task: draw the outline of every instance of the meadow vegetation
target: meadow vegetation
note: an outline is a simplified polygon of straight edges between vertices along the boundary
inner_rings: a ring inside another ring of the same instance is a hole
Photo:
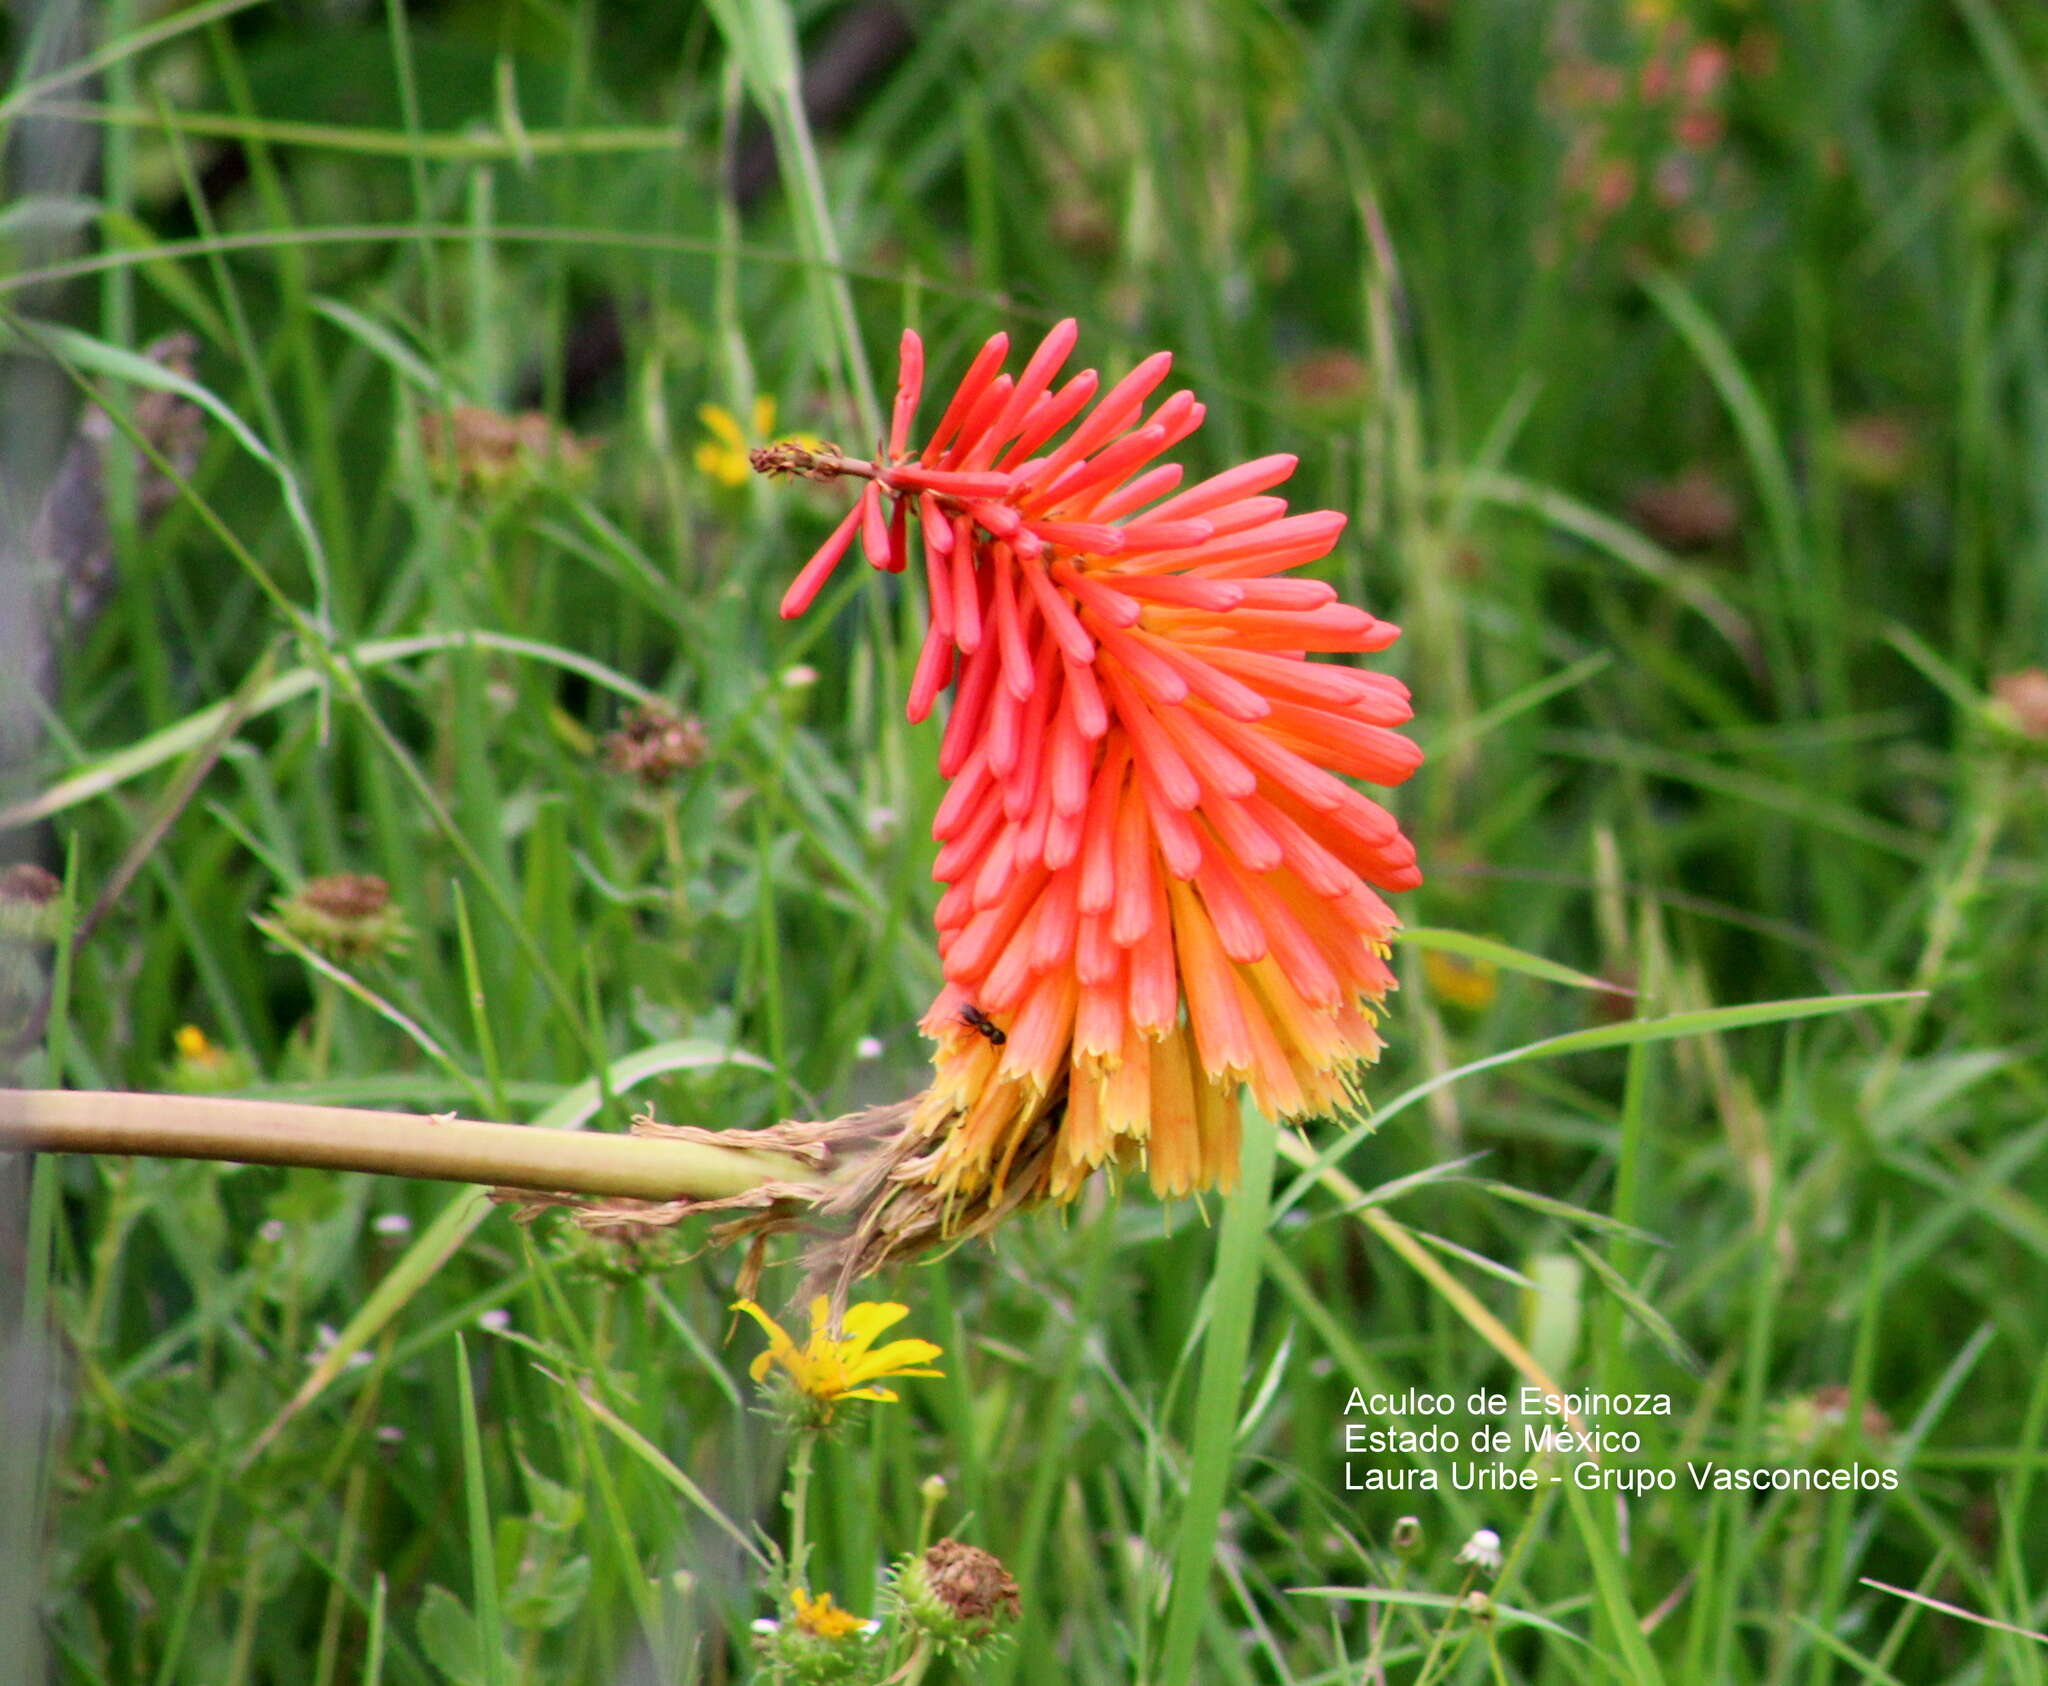
[[[618,1130],[632,1116],[741,1128],[902,1098],[926,1072],[936,728],[902,718],[922,628],[916,583],[848,565],[800,622],[775,607],[847,500],[748,474],[742,447],[794,433],[869,447],[900,327],[918,327],[942,390],[997,327],[1026,344],[1067,314],[1106,377],[1164,345],[1210,407],[1191,467],[1295,451],[1294,503],[1353,517],[1326,577],[1406,633],[1381,663],[1413,686],[1427,765],[1394,801],[1422,859],[1371,1115],[1285,1140],[1271,1200],[1173,1204],[1110,1188],[875,1286],[944,1357],[822,1445],[810,1490],[811,1581],[863,1616],[926,1524],[995,1553],[1021,1586],[1021,1620],[978,1677],[1000,1682],[2030,1682],[2047,1678],[2048,1404],[2048,1099],[2039,1003],[2047,994],[2048,454],[2048,15],[2020,0],[1380,0],[668,6],[639,1],[107,5],[88,46],[15,15],[0,317],[14,500],[54,465],[88,393],[156,460],[109,452],[107,573],[78,597],[9,830],[95,915],[17,1083],[213,1092]],[[21,1181],[14,1311],[53,1338],[0,1443],[0,1643],[66,1685],[744,1680],[754,1621],[775,1612],[747,1535],[782,1530],[783,1429],[756,1411],[731,1254],[695,1228],[628,1250],[425,1183],[172,1162],[42,1158]],[[1645,1456],[1682,1472],[1668,1493],[1347,1492],[1346,1467],[1435,1465],[1344,1452],[1351,1393],[1516,1391],[1515,1344],[1571,1388],[1669,1393]],[[281,907],[313,877],[383,879],[398,938],[333,959]],[[1691,1491],[1683,1465],[1891,1468],[1895,1490]],[[205,402],[172,440],[141,409],[153,388]],[[1481,1526],[1505,1544],[1497,1579],[1455,1557]],[[98,155],[74,178],[40,173],[68,135]],[[191,388],[143,353],[187,333]],[[844,84],[807,112],[798,59]]]

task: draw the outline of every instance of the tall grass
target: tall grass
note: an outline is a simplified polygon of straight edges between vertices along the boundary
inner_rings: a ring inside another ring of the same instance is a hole
[[[893,1280],[948,1370],[824,1452],[812,1525],[816,1582],[861,1612],[917,1530],[923,1477],[948,1479],[940,1526],[995,1550],[1024,1582],[1025,1617],[990,1677],[1010,1681],[2039,1681],[2048,1671],[2043,1501],[2048,1212],[2043,760],[1990,699],[1998,676],[2048,659],[2048,21],[1997,3],[1455,4],[935,5],[829,132],[812,131],[796,69],[832,57],[847,7],[105,7],[88,77],[53,76],[22,13],[0,122],[81,124],[101,148],[88,206],[16,196],[0,224],[8,388],[49,365],[132,421],[151,340],[197,333],[208,443],[169,511],[143,520],[127,470],[109,486],[119,590],[63,650],[63,684],[21,788],[83,907],[129,857],[135,878],[80,951],[24,1084],[162,1088],[186,1023],[249,1063],[238,1093],[614,1127],[645,1105],[667,1120],[735,1127],[899,1097],[921,1080],[934,744],[899,713],[918,615],[911,590],[850,574],[799,624],[773,607],[834,511],[699,470],[699,404],[863,443],[874,431],[872,355],[913,322],[943,371],[990,331],[1082,317],[1084,355],[1110,373],[1164,344],[1211,406],[1193,461],[1296,450],[1298,502],[1354,514],[1336,577],[1396,620],[1431,762],[1401,801],[1431,879],[1402,912],[1437,937],[1405,946],[1375,1130],[1279,1140],[1280,1180],[1207,1212],[1105,1191]],[[425,1185],[185,1164],[41,1161],[23,1198],[21,1323],[62,1383],[0,1441],[0,1581],[37,1585],[49,1677],[69,1683],[723,1681],[742,1670],[782,1455],[726,1341],[735,1259],[711,1252],[646,1270]],[[1569,1387],[1670,1392],[1650,1463],[1825,1457],[1799,1430],[1833,1408],[1851,1453],[1900,1470],[1896,1492],[1499,1495],[1347,1491],[1343,1409],[1352,1391],[1515,1389],[1532,1367]],[[420,419],[459,403],[546,407],[594,443],[592,472],[480,497],[435,476]],[[251,924],[307,875],[345,869],[385,876],[415,936],[338,987]],[[654,795],[606,769],[597,741],[651,696],[702,719],[709,757]],[[1731,54],[1690,152],[1649,72],[1667,27]],[[760,134],[783,185],[738,208],[719,162]],[[1727,506],[1685,524],[1645,491],[1686,474]],[[1509,1552],[1496,1583],[1452,1560],[1481,1525]],[[611,320],[621,352],[597,374],[571,356]],[[72,219],[69,254],[27,235]]]

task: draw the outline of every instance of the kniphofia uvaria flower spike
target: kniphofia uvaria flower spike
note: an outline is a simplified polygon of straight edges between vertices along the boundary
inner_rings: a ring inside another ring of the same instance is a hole
[[[921,558],[930,620],[907,706],[919,721],[951,690],[939,765],[950,786],[936,816],[939,945],[947,983],[923,1021],[937,1043],[932,1087],[916,1101],[884,1186],[915,1191],[923,1205],[884,1228],[966,1227],[1023,1202],[1074,1195],[1095,1168],[1144,1166],[1162,1195],[1231,1186],[1237,1168],[1239,1087],[1269,1116],[1294,1120],[1358,1101],[1360,1074],[1381,1048],[1374,1021],[1393,980],[1385,955],[1397,919],[1379,893],[1420,883],[1414,852],[1391,815],[1348,780],[1393,786],[1415,771],[1421,752],[1396,730],[1411,714],[1407,689],[1389,676],[1312,658],[1384,650],[1399,630],[1293,571],[1330,553],[1346,521],[1335,511],[1293,515],[1275,492],[1296,459],[1269,455],[1188,486],[1168,454],[1202,424],[1204,407],[1186,390],[1157,401],[1171,358],[1153,355],[1103,393],[1093,370],[1060,379],[1078,332],[1069,320],[1056,326],[1013,377],[1001,333],[981,348],[923,445],[909,443],[924,376],[922,342],[906,332],[889,439],[880,461],[784,443],[754,453],[761,470],[866,480],[852,509],[786,592],[782,614],[802,614],[856,540],[873,566],[899,573]]]

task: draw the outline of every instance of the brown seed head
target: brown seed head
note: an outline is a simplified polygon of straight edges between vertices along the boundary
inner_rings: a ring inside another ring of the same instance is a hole
[[[532,489],[549,469],[573,478],[587,469],[592,446],[539,412],[506,414],[475,406],[457,406],[448,411],[426,411],[420,418],[421,443],[428,465],[438,478],[470,493],[509,497]]]
[[[1633,495],[1630,505],[1634,518],[1654,539],[1675,551],[1707,549],[1729,538],[1737,529],[1741,514],[1735,499],[1707,469],[1695,466],[1676,478],[1643,486]]]
[[[928,1549],[922,1562],[932,1596],[960,1622],[991,1625],[1016,1619],[1022,1611],[1018,1585],[999,1560],[988,1551],[945,1537]]]
[[[792,439],[753,449],[749,454],[749,460],[755,471],[772,477],[795,476],[822,482],[838,478],[843,471],[838,460],[844,456],[836,444],[821,443],[813,447]]]
[[[2039,741],[2048,741],[2048,669],[2033,667],[2000,676],[1993,684],[1995,707],[2005,723],[2023,736]]]
[[[23,862],[0,870],[0,941],[33,943],[53,941],[57,935],[58,902],[62,888],[60,880],[39,865]]]
[[[1906,483],[1919,463],[1919,435],[1911,418],[1898,413],[1874,412],[1850,418],[1842,422],[1836,440],[1836,458],[1844,474],[1858,484],[1877,490],[1894,490]]]
[[[287,931],[323,956],[336,961],[354,961],[376,957],[402,944],[408,934],[402,912],[392,904],[389,885],[381,878],[370,874],[342,873],[310,879],[295,894],[274,904],[274,912]]]
[[[607,764],[615,771],[633,776],[648,788],[658,788],[672,781],[678,773],[701,764],[708,749],[708,738],[699,719],[679,715],[664,704],[652,703],[637,707],[603,743]]]
[[[1370,392],[1370,371],[1361,357],[1344,348],[1328,348],[1310,352],[1286,365],[1281,373],[1285,388],[1291,400],[1309,409],[1342,409],[1363,402]]]

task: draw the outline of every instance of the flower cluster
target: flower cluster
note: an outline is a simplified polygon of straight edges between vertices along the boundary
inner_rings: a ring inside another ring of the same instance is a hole
[[[795,1682],[802,1686],[830,1686],[874,1680],[882,1654],[875,1644],[881,1625],[838,1607],[829,1591],[815,1596],[798,1585],[789,1589],[790,1616],[788,1620],[763,1619],[754,1623],[755,1647],[770,1661],[774,1680]]]
[[[908,715],[921,721],[950,687],[939,769],[951,785],[936,815],[939,946],[947,983],[922,1023],[937,1043],[934,1082],[913,1113],[912,1132],[931,1145],[920,1174],[949,1203],[1072,1197],[1095,1168],[1144,1166],[1163,1196],[1233,1183],[1241,1084],[1269,1117],[1300,1118],[1355,1101],[1357,1074],[1379,1051],[1374,1014],[1394,980],[1384,960],[1396,917],[1378,893],[1419,883],[1414,852],[1390,814],[1339,775],[1392,786],[1416,769],[1421,752],[1395,729],[1411,716],[1407,689],[1390,677],[1309,657],[1384,650],[1399,630],[1290,571],[1328,555],[1346,522],[1335,511],[1293,515],[1273,491],[1296,467],[1291,455],[1265,456],[1188,487],[1167,455],[1203,423],[1204,406],[1184,390],[1152,403],[1171,366],[1160,352],[1101,393],[1094,370],[1059,378],[1078,337],[1071,319],[1056,326],[1013,376],[1002,333],[982,347],[923,445],[910,446],[925,362],[918,335],[905,333],[889,439],[877,462],[785,442],[754,453],[758,470],[867,481],[852,509],[786,592],[783,616],[804,612],[856,541],[873,566],[898,573],[910,566],[915,523],[930,625],[910,688]]]
[[[1549,241],[1551,259],[1563,259],[1619,227],[1644,256],[1669,262],[1700,257],[1717,243],[1717,217],[1733,201],[1740,176],[1728,132],[1739,85],[1771,78],[1780,56],[1779,39],[1766,23],[1741,21],[1739,11],[1717,20],[1711,7],[1681,8],[1659,2],[1630,8],[1627,62],[1596,55],[1576,39],[1578,20],[1565,23],[1564,38],[1553,43],[1546,92],[1566,139],[1560,179],[1569,227]]]
[[[750,1374],[756,1383],[765,1385],[773,1371],[781,1371],[799,1408],[798,1415],[820,1428],[830,1422],[841,1400],[856,1399],[888,1403],[898,1400],[894,1391],[874,1384],[892,1376],[935,1377],[944,1373],[928,1367],[942,1352],[933,1342],[902,1338],[875,1349],[874,1340],[909,1314],[906,1305],[866,1301],[846,1308],[835,1333],[830,1300],[821,1294],[810,1305],[810,1337],[801,1349],[777,1321],[752,1300],[741,1300],[732,1307],[752,1317],[766,1333],[770,1346],[751,1363]]]

